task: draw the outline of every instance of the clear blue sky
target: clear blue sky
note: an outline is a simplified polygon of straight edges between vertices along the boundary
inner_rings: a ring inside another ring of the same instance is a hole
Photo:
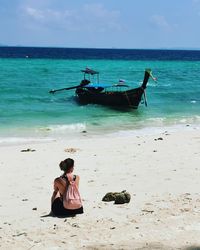
[[[42,46],[65,47],[128,48],[200,48],[200,0],[72,0],[0,0],[0,45]]]

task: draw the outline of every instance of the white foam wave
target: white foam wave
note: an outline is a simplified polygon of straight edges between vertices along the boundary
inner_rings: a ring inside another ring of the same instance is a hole
[[[86,124],[84,123],[78,123],[74,124],[60,125],[50,125],[47,127],[38,129],[41,131],[45,131],[51,133],[58,133],[75,132],[80,132],[86,129]]]
[[[148,118],[147,121],[161,123],[163,123],[164,119],[165,120],[167,119],[164,117],[157,117],[155,118]]]
[[[76,134],[86,130],[86,125],[83,123],[75,123],[77,124],[59,125],[50,125],[43,127],[37,127],[22,129],[17,129],[13,131],[13,132],[3,136],[0,136],[0,145],[9,145],[24,144],[46,142],[51,141],[57,138],[64,137],[72,137],[78,135]]]
[[[192,116],[186,116],[174,118],[172,116],[170,119],[166,117],[162,117],[150,118],[145,121],[145,123],[150,125],[151,127],[151,124],[158,125],[171,125],[186,124],[190,123],[191,124],[198,124],[200,121],[200,116],[196,115]]]

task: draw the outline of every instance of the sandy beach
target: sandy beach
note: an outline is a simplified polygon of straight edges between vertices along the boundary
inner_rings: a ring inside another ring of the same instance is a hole
[[[63,249],[168,249],[200,249],[200,143],[200,128],[188,126],[178,130],[172,130],[165,128],[148,134],[110,135],[91,137],[86,133],[80,134],[80,138],[67,140],[55,140],[43,143],[33,143],[13,145],[0,145],[1,154],[0,167],[1,171],[0,180],[1,185],[0,194],[0,249],[46,249],[50,250]],[[75,159],[75,174],[80,174],[80,191],[83,199],[84,209],[84,214],[71,218],[59,218],[48,216],[50,209],[50,200],[53,189],[53,179],[60,175],[59,162],[68,157]],[[121,205],[115,205],[111,202],[103,202],[102,198],[108,192],[119,192],[126,189],[131,195],[131,202]]]

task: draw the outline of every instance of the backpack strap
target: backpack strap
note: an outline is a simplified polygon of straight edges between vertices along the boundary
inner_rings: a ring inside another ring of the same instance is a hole
[[[66,178],[70,184],[74,182],[76,179],[76,175],[68,174],[67,173]]]
[[[67,177],[64,175],[62,176],[61,177],[61,178],[66,180],[67,181],[68,181]]]

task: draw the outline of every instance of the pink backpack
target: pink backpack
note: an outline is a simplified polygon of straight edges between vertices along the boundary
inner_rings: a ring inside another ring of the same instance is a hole
[[[75,181],[73,179],[73,175],[71,174],[67,174],[67,178],[68,180],[66,188],[66,191],[63,197],[63,204],[66,209],[78,209],[82,207],[82,203],[79,191]]]

